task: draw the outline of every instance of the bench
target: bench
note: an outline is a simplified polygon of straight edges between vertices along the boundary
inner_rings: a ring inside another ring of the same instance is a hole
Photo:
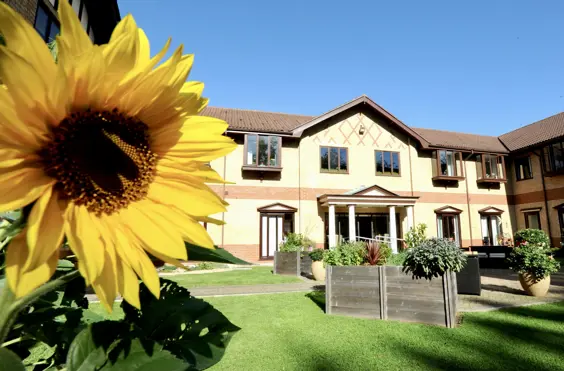
[[[507,269],[508,265],[506,259],[512,251],[512,248],[507,246],[471,246],[470,250],[478,253],[478,257],[480,261],[480,268],[486,268]]]

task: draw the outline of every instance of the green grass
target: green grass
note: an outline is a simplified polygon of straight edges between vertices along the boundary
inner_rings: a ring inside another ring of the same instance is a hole
[[[298,283],[304,281],[294,276],[273,275],[272,271],[272,267],[254,267],[248,270],[236,270],[224,272],[220,272],[200,274],[182,274],[163,277],[175,281],[189,289],[195,287],[214,286],[237,285],[269,284],[288,283]]]
[[[210,303],[220,310],[234,323],[243,329],[233,337],[223,360],[210,370],[327,370],[331,371],[368,370],[521,370],[547,371],[564,370],[564,303],[551,304],[480,313],[465,314],[461,327],[450,329],[433,326],[386,321],[358,319],[338,316],[327,316],[317,303],[303,293],[265,295],[207,298]],[[313,294],[317,301],[322,302],[324,297]],[[93,309],[102,312],[99,306],[91,305]],[[119,311],[115,311],[113,316],[120,315]]]

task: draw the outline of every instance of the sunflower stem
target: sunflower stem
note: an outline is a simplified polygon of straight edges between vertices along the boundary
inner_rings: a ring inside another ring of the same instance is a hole
[[[0,298],[0,343],[3,343],[12,325],[20,311],[29,305],[33,304],[37,300],[45,294],[54,290],[66,283],[80,276],[79,271],[73,271],[64,275],[41,286],[29,294],[17,300],[15,296],[6,283]]]

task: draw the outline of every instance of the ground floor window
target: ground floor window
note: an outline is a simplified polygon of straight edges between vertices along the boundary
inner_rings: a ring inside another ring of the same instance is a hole
[[[460,232],[460,220],[458,214],[437,214],[437,237],[447,239],[455,242],[459,246],[461,245]]]
[[[484,245],[500,245],[500,238],[503,238],[503,233],[501,217],[500,215],[482,215],[481,220],[482,240]]]
[[[557,210],[560,228],[560,234],[562,242],[564,242],[564,204],[557,206]]]
[[[540,216],[540,212],[538,211],[529,211],[531,212],[526,212],[524,213],[525,223],[526,228],[531,229],[541,229]]]

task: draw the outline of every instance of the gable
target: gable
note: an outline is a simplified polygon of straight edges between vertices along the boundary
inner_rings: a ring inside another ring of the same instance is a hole
[[[399,197],[399,195],[395,193],[389,191],[383,188],[376,185],[372,185],[374,186],[364,187],[346,193],[344,193],[348,195],[377,196],[386,196]]]
[[[498,215],[504,212],[504,211],[495,207],[490,206],[477,211],[481,214],[494,215]]]
[[[445,206],[434,210],[435,213],[440,214],[458,214],[462,213],[462,210],[451,206]]]
[[[257,209],[257,211],[265,213],[270,212],[292,213],[295,213],[298,209],[281,203],[274,203],[272,204],[266,205]]]

